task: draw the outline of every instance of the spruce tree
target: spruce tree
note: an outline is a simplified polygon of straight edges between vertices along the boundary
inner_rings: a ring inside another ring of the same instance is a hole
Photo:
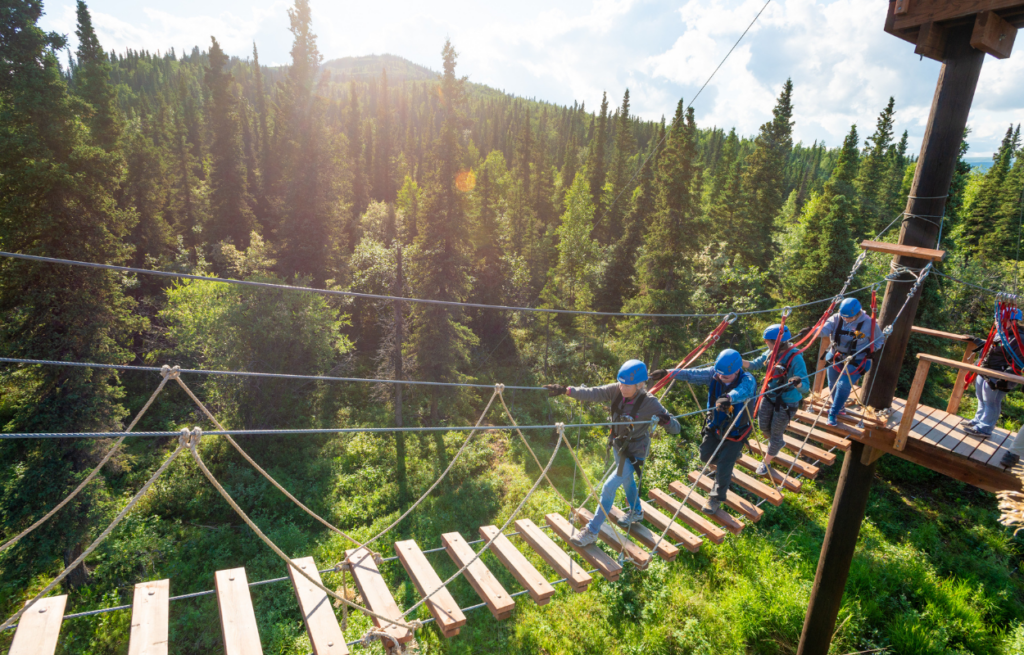
[[[240,249],[248,248],[250,235],[255,226],[255,217],[252,210],[252,198],[249,192],[245,166],[236,97],[232,88],[233,76],[225,70],[229,59],[213,37],[205,81],[211,95],[211,107],[210,111],[213,140],[210,150],[212,163],[211,184],[212,189],[210,222],[206,232],[207,243],[230,242]]]
[[[606,179],[606,170],[605,155],[607,134],[608,108],[607,93],[603,93],[600,112],[597,118],[596,129],[590,141],[590,155],[588,159],[587,166],[589,173],[589,182],[592,200],[599,213],[601,212],[601,203],[603,190]]]
[[[460,142],[465,98],[464,79],[455,76],[457,53],[449,40],[442,49],[443,71],[440,87],[441,121],[439,134],[432,147],[423,208],[416,244],[419,250],[411,264],[413,285],[418,297],[452,301],[465,301],[469,292],[467,225],[463,196],[456,184],[464,150]],[[410,344],[421,373],[426,380],[454,382],[462,380],[469,361],[469,350],[478,340],[466,325],[463,313],[456,307],[418,304],[413,309]],[[441,387],[431,387],[430,424],[438,425],[440,418]],[[444,458],[443,440],[439,439],[437,445],[439,457]]]
[[[355,81],[352,80],[349,87],[349,108],[346,120],[346,132],[348,140],[348,160],[355,163],[352,167],[352,213],[357,216],[362,214],[369,202],[369,191],[367,187],[367,174],[362,164],[363,158],[363,145],[359,98],[357,94]]]
[[[376,169],[373,174],[373,195],[374,199],[386,202],[395,202],[395,185],[393,165],[393,113],[390,100],[387,73],[386,69],[382,69],[377,96],[376,147],[376,154],[374,158]]]
[[[985,174],[969,215],[964,219],[962,247],[968,259],[975,257],[988,261],[996,261],[1001,258],[1003,250],[1002,246],[1006,236],[995,234],[995,216],[1000,204],[1000,191],[1009,171],[1014,151],[1014,127],[1011,123],[998,150],[993,156],[994,164]]]
[[[774,256],[774,244],[772,238],[775,219],[784,202],[784,171],[792,146],[792,96],[793,84],[788,78],[774,108],[772,120],[762,125],[754,143],[754,150],[747,158],[743,182],[744,194],[747,204],[744,223],[739,233],[734,238],[734,249],[744,262],[766,269]]]
[[[628,162],[633,153],[635,143],[629,113],[629,92],[627,88],[617,116],[615,138],[614,158],[610,173],[610,186],[605,204],[607,208],[605,220],[606,233],[604,238],[606,242],[614,244],[623,237],[623,218],[630,198],[627,186],[630,182]]]
[[[549,282],[544,294],[547,301],[559,307],[587,310],[592,309],[598,273],[604,254],[604,249],[598,241],[592,237],[595,217],[595,209],[590,197],[588,181],[581,170],[566,195],[565,209],[558,227],[558,262],[552,271]]]
[[[875,131],[867,140],[868,146],[861,161],[856,182],[860,203],[860,219],[854,227],[853,238],[860,240],[872,236],[884,227],[892,218],[888,213],[885,193],[887,189],[886,179],[891,170],[894,113],[894,98],[890,97],[889,101],[878,117]]]
[[[96,147],[79,114],[81,102],[70,97],[55,54],[66,45],[62,36],[43,32],[37,25],[43,6],[36,0],[7,3],[0,26],[0,56],[6,71],[0,78],[0,165],[4,182],[0,187],[0,243],[9,251],[92,262],[125,264],[131,252],[123,240],[132,226],[133,214],[117,208],[114,196],[121,165],[120,153]],[[4,259],[0,261],[0,352],[6,357],[124,364],[131,361],[130,338],[144,323],[132,315],[133,302],[125,295],[119,274],[107,271]],[[5,398],[6,431],[67,432],[119,430],[124,416],[122,383],[114,370],[46,366],[0,371],[0,388],[11,389],[16,378],[19,394]],[[77,485],[97,460],[94,440],[41,440],[3,441],[0,455],[10,470],[18,469],[19,480],[5,500],[5,522],[13,532],[29,526],[41,507],[52,507]],[[39,562],[39,573],[54,570],[54,558],[69,564],[81,553],[102,491],[102,481],[93,484],[60,514],[60,522],[50,522],[16,546],[12,555]],[[88,573],[79,567],[66,580],[69,587],[86,583]]]
[[[984,257],[990,260],[1002,259],[1015,260],[1019,255],[1018,249],[1021,236],[1021,216],[1024,209],[1024,160],[1021,156],[1022,151],[1018,149],[1020,145],[1020,126],[1019,123],[1010,141],[1008,149],[1015,162],[1006,173],[997,191],[997,196],[991,219],[991,229],[981,238],[981,250]]]
[[[90,14],[84,0],[77,0],[77,18],[78,22],[76,31],[79,41],[77,52],[76,81],[76,93],[90,105],[92,111],[87,121],[91,131],[94,142],[109,153],[116,148],[122,129],[120,116],[116,104],[116,93],[109,80],[111,71],[110,62],[98,40],[93,27]]]

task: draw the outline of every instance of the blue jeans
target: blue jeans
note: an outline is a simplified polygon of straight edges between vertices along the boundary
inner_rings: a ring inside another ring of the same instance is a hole
[[[996,390],[992,388],[983,377],[979,376],[975,380],[975,388],[978,401],[978,407],[973,421],[976,426],[977,431],[986,434],[991,434],[1000,416],[1002,403],[1008,392]]]
[[[635,480],[633,467],[628,459],[624,463],[621,476],[614,473],[605,483],[602,489],[600,504],[606,511],[602,512],[600,507],[595,510],[594,516],[586,528],[591,532],[597,534],[605,521],[605,513],[610,511],[613,506],[616,493],[619,487],[623,487],[627,500],[630,509],[637,510],[641,509],[639,493]],[[639,459],[641,463],[645,460]]]
[[[852,391],[852,388],[860,379],[862,375],[849,373],[849,368],[844,375],[840,376],[840,372],[835,370],[834,366],[827,367],[827,378],[832,396],[832,404],[828,416],[833,422],[837,420],[839,413],[844,407]]]

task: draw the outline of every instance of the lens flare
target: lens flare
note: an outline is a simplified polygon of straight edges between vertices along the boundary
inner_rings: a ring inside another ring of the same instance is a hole
[[[457,173],[455,183],[459,191],[464,192],[468,192],[474,189],[476,181],[474,171],[467,169],[465,169]]]

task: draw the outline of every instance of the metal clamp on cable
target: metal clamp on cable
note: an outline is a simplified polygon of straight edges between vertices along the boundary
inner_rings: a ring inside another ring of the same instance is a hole
[[[725,316],[724,320],[730,325],[735,323],[739,316],[734,312],[730,312]]]

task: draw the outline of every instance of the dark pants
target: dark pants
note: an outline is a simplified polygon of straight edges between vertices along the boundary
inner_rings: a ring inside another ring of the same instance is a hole
[[[711,498],[717,497],[720,501],[724,502],[731,483],[732,474],[735,463],[740,456],[746,440],[736,441],[726,440],[710,463],[716,465],[715,483],[711,491]],[[700,458],[703,463],[708,463],[712,455],[719,446],[721,439],[709,435],[704,438],[700,445]]]
[[[795,416],[799,405],[788,405],[781,402],[777,408],[766,396],[763,400],[758,413],[758,421],[761,432],[769,437],[768,454],[774,457],[779,453],[784,444],[784,434],[790,422]]]

